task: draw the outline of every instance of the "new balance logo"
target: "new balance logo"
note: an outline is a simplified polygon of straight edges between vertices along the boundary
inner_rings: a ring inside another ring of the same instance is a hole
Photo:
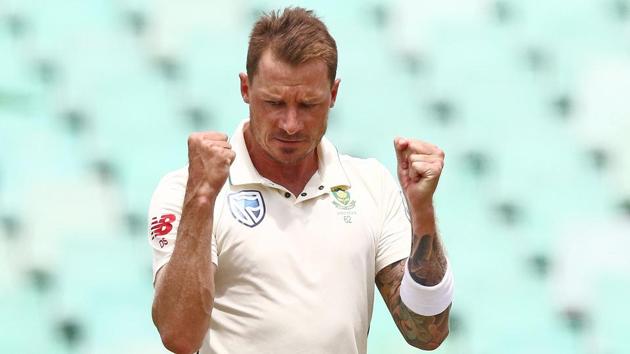
[[[174,222],[176,218],[174,214],[165,214],[158,218],[153,216],[151,224],[150,233],[152,237],[152,241],[155,237],[167,235],[171,231],[173,227],[172,223]]]

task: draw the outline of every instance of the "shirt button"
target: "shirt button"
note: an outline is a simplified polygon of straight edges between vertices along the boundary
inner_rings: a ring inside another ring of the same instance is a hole
[[[318,188],[319,190],[323,190],[324,188],[323,184],[322,186],[321,184]]]
[[[287,198],[288,198],[292,195],[288,192],[285,192],[284,196]]]
[[[308,196],[306,195],[308,194],[304,192],[300,194],[302,197]]]

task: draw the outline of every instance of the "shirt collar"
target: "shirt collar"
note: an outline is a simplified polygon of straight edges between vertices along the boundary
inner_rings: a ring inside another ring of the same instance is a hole
[[[243,129],[248,120],[241,121],[235,132],[231,137],[230,142],[232,149],[235,153],[236,157],[230,168],[229,177],[229,182],[233,185],[262,184],[270,186],[275,186],[277,185],[259,174],[253,164],[245,143]],[[320,143],[317,147],[318,159],[319,166],[317,171],[321,179],[322,183],[327,189],[338,186],[345,186],[350,189],[350,182],[344,169],[338,152],[336,148],[326,137],[322,137]]]

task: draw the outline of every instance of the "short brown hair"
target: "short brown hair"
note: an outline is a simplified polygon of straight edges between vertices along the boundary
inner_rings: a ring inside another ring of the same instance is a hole
[[[274,55],[280,59],[290,64],[295,65],[303,63],[313,59],[319,59],[324,61],[328,68],[328,72],[331,83],[335,81],[337,66],[337,49],[335,41],[328,31],[325,25],[312,11],[299,7],[288,7],[283,10],[281,15],[279,10],[266,13],[255,23],[250,36],[247,57],[246,69],[250,82],[256,73],[259,61],[263,53],[267,48],[271,48]]]

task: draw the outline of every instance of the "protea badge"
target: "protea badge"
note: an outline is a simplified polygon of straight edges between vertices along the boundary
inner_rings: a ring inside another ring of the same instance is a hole
[[[354,208],[356,201],[351,199],[350,193],[345,186],[337,186],[332,188],[331,187],[331,192],[336,200],[333,200],[333,203],[337,208],[346,210]]]

